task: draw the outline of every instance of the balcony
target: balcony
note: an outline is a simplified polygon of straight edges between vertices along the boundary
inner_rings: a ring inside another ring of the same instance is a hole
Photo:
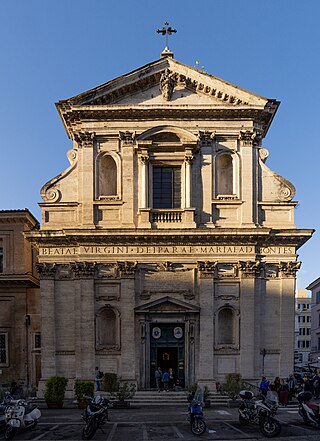
[[[164,229],[169,228],[171,229],[196,228],[195,217],[195,208],[188,208],[186,209],[139,209],[139,227],[141,228]]]

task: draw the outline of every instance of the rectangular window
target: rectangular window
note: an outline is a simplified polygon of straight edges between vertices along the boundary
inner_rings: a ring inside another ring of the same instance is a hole
[[[308,348],[310,347],[310,342],[308,339],[305,343],[305,347]]]
[[[0,247],[0,273],[4,272],[3,271],[3,249],[4,248]]]
[[[320,302],[320,292],[319,290],[316,294],[316,303],[319,304]]]
[[[318,346],[317,350],[320,351],[320,337],[318,337]]]
[[[310,330],[310,328],[306,328],[307,333],[306,334],[306,335],[310,335],[311,328]]]
[[[181,167],[153,167],[153,208],[166,208],[170,209],[175,208],[181,208]]]
[[[311,322],[311,316],[307,316],[307,321],[308,323]]]
[[[6,333],[0,333],[0,366],[3,365],[8,365],[8,334]]]
[[[35,333],[34,336],[34,349],[41,349],[41,334],[39,333]]]

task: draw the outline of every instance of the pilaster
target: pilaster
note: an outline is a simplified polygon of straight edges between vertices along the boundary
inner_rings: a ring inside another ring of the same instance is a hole
[[[80,215],[80,222],[83,226],[90,227],[94,226],[94,212],[93,208],[94,192],[94,166],[93,151],[94,133],[86,132],[77,132],[75,135],[75,141],[77,142],[79,154],[79,189]]]
[[[214,335],[213,312],[213,281],[215,262],[198,262],[198,269],[200,277],[199,280],[199,292],[200,320],[199,326],[200,338],[198,355],[199,353],[199,365],[197,379],[198,377],[198,383],[202,385],[207,385],[211,390],[214,386],[213,369],[214,364],[213,361]]]

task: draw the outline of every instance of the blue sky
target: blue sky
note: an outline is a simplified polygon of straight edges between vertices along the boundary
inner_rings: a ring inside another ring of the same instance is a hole
[[[179,61],[194,66],[197,59],[207,72],[261,95],[280,100],[281,104],[263,145],[269,150],[268,166],[291,181],[297,189],[295,200],[300,201],[295,214],[297,228],[319,228],[319,200],[317,179],[320,162],[319,136],[320,4],[318,0],[185,0],[139,1],[119,0],[115,2],[106,0],[1,0],[0,52],[1,56],[0,82],[1,174],[0,209],[28,208],[40,220],[40,187],[68,166],[66,152],[72,147],[54,105],[58,101],[78,94],[157,59],[164,46],[164,39],[155,32],[166,20],[179,31],[171,37],[170,47]],[[298,287],[303,288],[320,275],[318,263],[319,237],[318,233],[297,252],[303,264],[298,276]]]

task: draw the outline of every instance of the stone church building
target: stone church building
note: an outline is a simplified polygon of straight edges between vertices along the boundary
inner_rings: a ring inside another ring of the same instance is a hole
[[[164,50],[160,59],[93,89],[57,103],[57,108],[69,138],[73,139],[73,148],[67,154],[71,166],[46,183],[41,190],[42,224],[40,230],[30,232],[27,237],[38,248],[42,311],[42,380],[54,375],[64,375],[71,379],[93,379],[96,365],[105,372],[115,372],[124,380],[135,382],[140,390],[154,387],[154,371],[159,365],[163,370],[171,367],[182,386],[197,382],[213,387],[216,381],[223,381],[226,373],[239,372],[247,380],[256,380],[264,374],[270,377],[287,375],[292,371],[294,354],[294,308],[298,250],[312,235],[312,230],[297,229],[294,222],[294,186],[266,165],[268,150],[261,145],[279,105],[278,101],[260,96],[175,60],[170,50]]]

